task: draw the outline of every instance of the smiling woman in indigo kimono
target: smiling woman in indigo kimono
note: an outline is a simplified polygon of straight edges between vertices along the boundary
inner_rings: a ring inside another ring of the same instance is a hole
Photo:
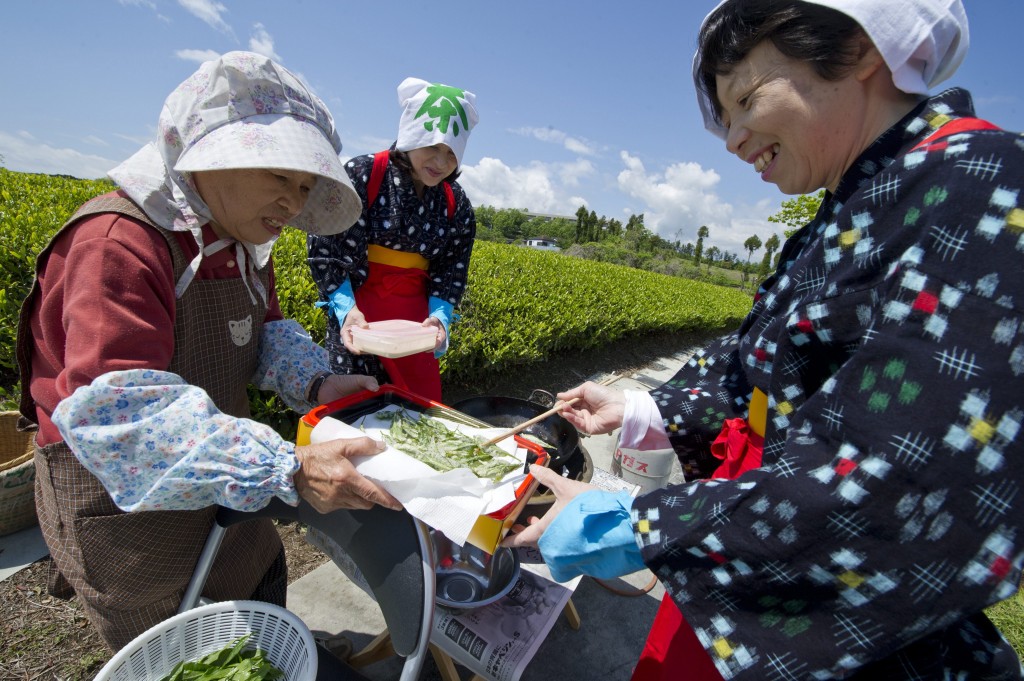
[[[661,579],[667,593],[634,679],[1020,678],[1019,659],[981,611],[1016,592],[1024,563],[1024,434],[1024,266],[1023,146],[1020,136],[976,118],[969,94],[955,88],[930,97],[929,88],[953,73],[968,48],[967,21],[960,0],[726,0],[710,14],[701,27],[693,74],[705,123],[743,163],[788,194],[827,190],[817,216],[787,241],[775,272],[760,286],[751,311],[738,330],[698,353],[665,385],[650,392],[620,392],[588,383],[558,396],[583,400],[562,412],[585,432],[620,431],[622,447],[675,448],[689,482],[630,499],[537,471],[536,476],[560,497],[549,513],[508,542],[537,542],[557,577],[619,575],[647,566]]]

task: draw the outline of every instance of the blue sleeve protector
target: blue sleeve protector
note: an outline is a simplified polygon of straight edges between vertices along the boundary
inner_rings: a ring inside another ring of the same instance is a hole
[[[612,578],[632,573],[645,567],[636,541],[629,513],[633,499],[627,492],[614,493],[597,490],[591,490],[577,496],[555,518],[539,540],[539,547],[553,578],[561,583],[581,574],[599,578]]]

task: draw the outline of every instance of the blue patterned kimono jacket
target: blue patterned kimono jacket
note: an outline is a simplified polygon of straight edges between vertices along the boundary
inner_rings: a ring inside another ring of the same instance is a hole
[[[654,395],[690,482],[651,493],[634,501],[634,526],[646,564],[659,576],[725,679],[908,678],[1021,678],[1019,659],[980,611],[1017,591],[1024,559],[1024,201],[1024,137],[1000,130],[958,134],[912,149],[948,120],[974,115],[969,94],[954,88],[926,101],[869,147],[824,200],[817,216],[785,243],[776,272],[763,284],[741,329],[698,354]],[[721,463],[708,450],[724,419],[745,415],[755,386],[769,397],[763,466],[731,481],[699,480]]]

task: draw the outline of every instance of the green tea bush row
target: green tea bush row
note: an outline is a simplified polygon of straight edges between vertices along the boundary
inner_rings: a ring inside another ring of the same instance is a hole
[[[485,372],[509,371],[523,364],[545,361],[561,353],[594,348],[635,334],[723,328],[740,320],[750,307],[750,297],[734,289],[521,247],[477,241],[471,262],[468,290],[453,328],[449,353],[441,359],[444,376],[466,382]],[[15,340],[19,307],[31,285],[35,256],[78,205],[91,197],[111,190],[111,183],[12,172],[0,167],[0,263],[0,388],[9,389],[17,383]],[[274,248],[277,289],[283,314],[305,326],[317,342],[323,342],[326,324],[323,311],[314,305],[318,296],[306,264],[305,234],[288,228]],[[254,414],[273,411],[254,394]]]
[[[81,203],[95,196],[113,190],[113,185],[106,180],[92,181],[56,176],[17,173],[0,167],[0,390],[9,391],[17,381],[16,340],[20,307],[31,287],[36,257],[52,236]]]
[[[446,376],[466,380],[481,371],[492,371],[547,359],[560,353],[595,348],[632,335],[654,332],[718,329],[741,320],[751,306],[751,298],[737,290],[639,270],[623,266],[580,259],[557,253],[480,241],[474,247],[470,270],[470,283],[453,330],[451,348],[441,362]]]

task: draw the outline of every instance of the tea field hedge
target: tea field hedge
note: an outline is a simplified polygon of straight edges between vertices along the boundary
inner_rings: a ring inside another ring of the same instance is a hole
[[[464,382],[486,373],[511,371],[524,364],[544,361],[561,353],[586,350],[640,333],[718,329],[738,323],[750,306],[750,296],[734,289],[504,244],[476,242],[471,263],[468,290],[452,330],[451,349],[441,362],[444,376]],[[111,183],[14,172],[0,167],[0,346],[0,389],[9,390],[17,383],[15,340],[19,307],[30,287],[36,254],[81,202],[112,189]],[[285,316],[298,320],[321,343],[325,332],[324,313],[313,305],[318,297],[306,265],[304,234],[288,228],[276,244],[274,253],[279,298]],[[254,404],[254,414],[269,412],[271,404]]]

